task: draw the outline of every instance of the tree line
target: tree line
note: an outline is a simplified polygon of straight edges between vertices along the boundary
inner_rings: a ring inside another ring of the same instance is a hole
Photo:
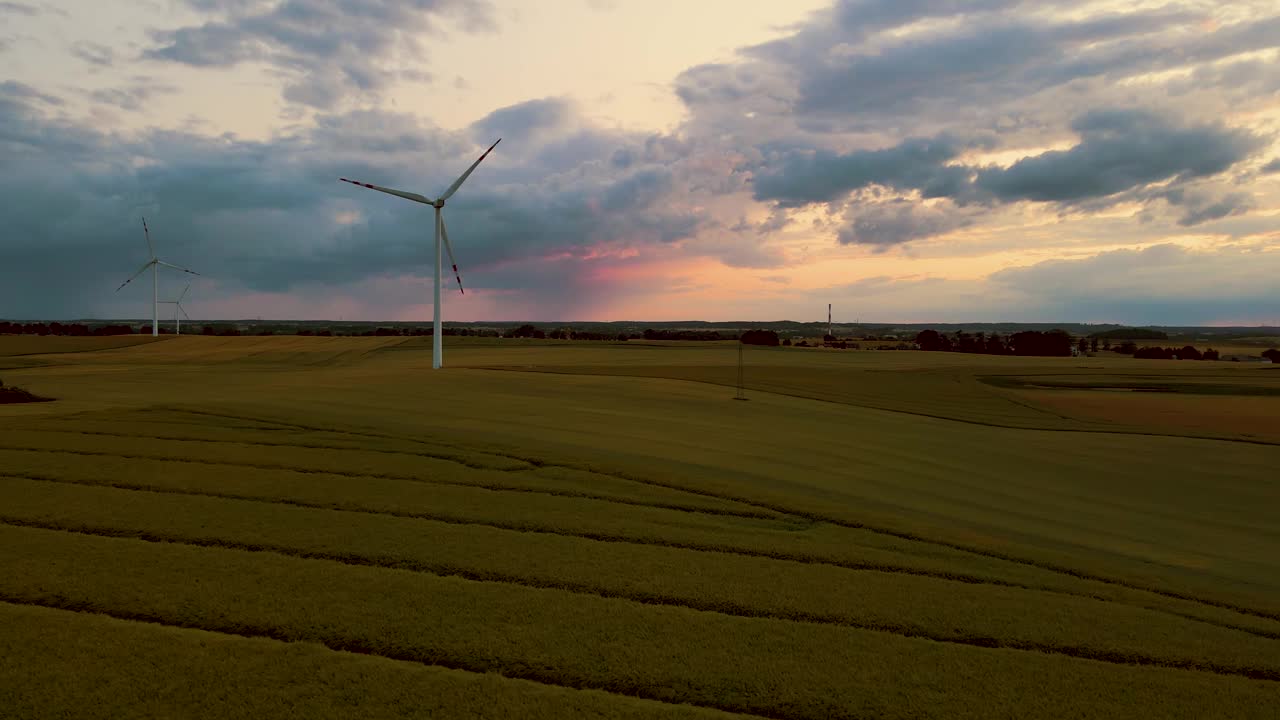
[[[85,324],[79,323],[64,324],[59,322],[43,323],[16,323],[5,321],[0,321],[0,334],[12,334],[71,336],[104,336],[134,334],[133,328],[128,325],[104,325],[91,328]]]
[[[952,335],[946,335],[930,329],[922,331],[914,339],[920,350],[998,355],[1039,356],[1071,356],[1075,344],[1070,334],[1063,330],[1037,331],[1023,331],[1004,336],[994,332],[990,334],[979,332],[972,334],[958,331]]]
[[[1193,346],[1188,345],[1180,348],[1152,346],[1138,348],[1133,354],[1134,359],[1162,359],[1185,360],[1219,360],[1219,351],[1209,348],[1202,352]]]

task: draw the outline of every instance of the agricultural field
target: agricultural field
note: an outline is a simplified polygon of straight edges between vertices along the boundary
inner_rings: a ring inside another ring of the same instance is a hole
[[[445,371],[431,372],[430,338],[174,337],[157,340],[0,337],[0,379],[55,401],[0,406],[0,706],[6,717],[516,717],[563,718],[1274,717],[1280,695],[1280,366],[1099,358],[1034,358],[747,347],[744,402],[735,402],[736,343],[587,343],[446,338]]]

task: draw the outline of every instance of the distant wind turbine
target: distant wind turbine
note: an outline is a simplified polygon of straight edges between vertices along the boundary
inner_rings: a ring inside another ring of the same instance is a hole
[[[168,301],[159,301],[159,304],[173,304],[175,307],[174,311],[175,329],[175,335],[180,335],[180,325],[179,312],[190,321],[190,317],[182,306],[181,302],[189,290],[190,286],[189,283],[184,289],[177,299]]]
[[[448,255],[457,280],[460,292],[464,292],[459,272],[448,237],[442,214],[442,210],[446,202],[458,189],[501,140],[500,137],[438,198],[434,201],[420,194],[375,185],[340,177],[341,181],[389,194],[434,207],[435,211],[435,232],[434,309],[433,338],[433,369],[439,369],[442,365],[441,290],[441,239]]]
[[[149,230],[143,217],[142,222],[144,230],[144,234],[148,246],[150,259],[132,276],[117,288],[117,292],[148,269],[152,268],[153,282],[153,312],[152,335],[157,337],[159,333],[158,314],[158,266],[162,265],[194,275],[200,275],[191,270],[165,262],[157,258],[154,251],[154,247],[149,237]]]

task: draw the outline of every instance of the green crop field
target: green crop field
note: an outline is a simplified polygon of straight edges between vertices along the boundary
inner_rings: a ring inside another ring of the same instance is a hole
[[[734,343],[603,343],[446,339],[445,371],[432,372],[429,338],[321,337],[0,338],[0,379],[55,401],[0,406],[0,717],[743,717],[788,718],[1048,717],[1275,718],[1280,696],[1280,369],[1262,364],[1023,357],[746,347],[747,402],[734,402],[738,349]]]

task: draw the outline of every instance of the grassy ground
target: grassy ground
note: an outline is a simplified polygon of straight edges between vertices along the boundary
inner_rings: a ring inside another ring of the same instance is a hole
[[[1274,388],[1280,376],[1260,368],[1118,359],[1016,359],[896,352],[748,350],[749,403],[734,403],[735,345],[448,342],[447,371],[431,373],[429,343],[398,338],[179,338],[151,343],[16,353],[0,338],[3,377],[58,400],[0,410],[0,704],[16,716],[212,716],[526,716],[991,717],[1265,717],[1280,700],[1280,485],[1273,477],[1280,450],[1264,428],[1207,422],[1192,429],[1155,420],[1143,408],[1153,394],[1026,387],[1035,377],[1099,386],[1140,375],[1168,383]],[[1214,418],[1217,400],[1276,403],[1280,397],[1172,394],[1187,412]],[[1061,403],[1068,394],[1098,397],[1099,411]]]

